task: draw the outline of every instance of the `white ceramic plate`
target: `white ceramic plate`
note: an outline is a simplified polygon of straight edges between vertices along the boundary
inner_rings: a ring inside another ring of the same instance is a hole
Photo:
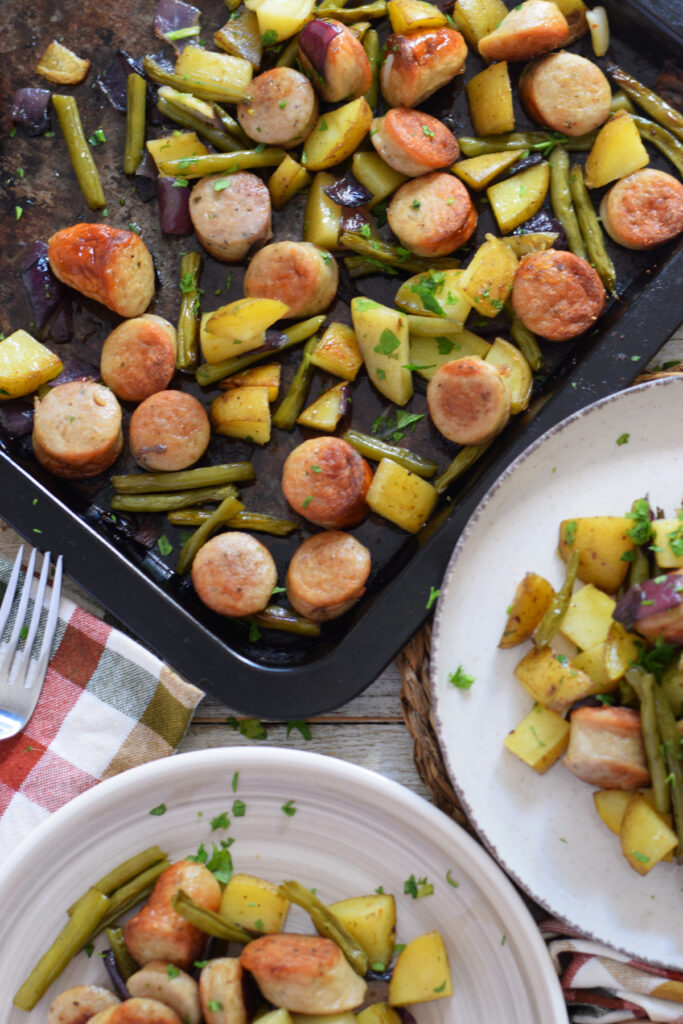
[[[576,516],[626,513],[634,499],[648,493],[652,502],[672,514],[683,498],[683,380],[670,378],[642,385],[597,403],[571,417],[543,436],[513,463],[484,498],[459,540],[445,577],[438,606],[432,656],[432,688],[436,726],[448,771],[476,828],[506,871],[540,904],[586,934],[638,958],[683,969],[680,904],[683,869],[662,863],[641,879],[622,857],[617,838],[601,823],[593,806],[593,788],[579,781],[559,764],[541,777],[503,748],[504,737],[531,708],[531,700],[512,673],[528,645],[501,652],[497,647],[515,587],[527,571],[537,571],[559,587],[564,577],[564,565],[556,554],[559,521]],[[455,688],[447,678],[460,665],[477,680],[468,691]]]
[[[419,1024],[445,1024],[452,1021],[484,1021],[488,1024],[554,1024],[568,1020],[560,989],[542,940],[519,896],[489,855],[449,818],[412,793],[374,773],[322,755],[287,750],[219,748],[157,761],[109,780],[68,804],[23,843],[2,870],[0,889],[5,953],[0,959],[0,1018],[7,1024],[43,1024],[51,995],[77,983],[107,983],[100,958],[80,955],[31,1014],[11,1008],[12,994],[65,921],[65,909],[84,889],[114,865],[154,842],[176,859],[196,851],[199,844],[231,835],[234,869],[262,875],[275,881],[296,877],[327,901],[374,891],[380,885],[397,896],[398,942],[437,928],[446,940],[453,975],[454,997],[421,1005],[415,1011]],[[231,808],[235,795],[247,805],[244,817],[233,818],[228,832],[210,832],[209,819]],[[416,899],[403,894],[403,883],[411,874],[434,883],[435,895]],[[307,916],[292,907],[288,929],[311,931]],[[168,807],[164,816],[150,816],[150,810],[163,802]],[[288,817],[280,808],[292,799],[297,813]],[[240,772],[236,795],[232,789],[233,773]],[[459,886],[455,888],[445,880],[448,871]]]

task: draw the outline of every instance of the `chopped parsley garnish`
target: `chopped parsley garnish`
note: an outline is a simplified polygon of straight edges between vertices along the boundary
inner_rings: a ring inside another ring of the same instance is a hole
[[[653,535],[651,520],[651,511],[649,503],[645,498],[635,500],[631,513],[626,513],[626,518],[634,520],[634,525],[626,531],[628,537],[633,541],[636,546],[646,545]]]
[[[457,688],[465,690],[471,688],[475,681],[475,677],[464,672],[463,665],[459,665],[455,672],[449,673],[448,680],[451,684]]]
[[[317,474],[321,473],[321,468],[316,464],[312,464],[311,467],[312,471]]]
[[[296,813],[295,801],[291,799],[281,806],[281,810],[282,810],[284,814],[290,817],[294,816]]]
[[[322,132],[323,132],[328,130],[328,126],[324,118],[321,118],[319,123],[318,126],[318,130]]]
[[[429,883],[426,877],[418,879],[412,874],[404,883],[404,894],[409,895],[414,899],[421,898],[433,894],[434,890],[433,884]]]
[[[208,1002],[208,1007],[210,1011],[215,1012],[222,1011],[224,1008],[223,1004],[219,1001],[212,998]]]
[[[416,210],[420,209],[421,205],[421,203],[418,199],[414,199],[411,204],[411,208]]]
[[[433,991],[435,993],[439,993],[444,991],[446,987],[446,979],[444,979],[444,980],[440,986],[434,988]]]
[[[232,807],[232,812],[235,817],[241,817],[245,816],[246,812],[246,804],[242,800],[234,799]]]
[[[391,358],[398,358],[396,351],[400,346],[401,342],[393,332],[389,328],[385,328],[382,332],[378,344],[374,347],[374,351],[380,354],[385,355]]]
[[[173,546],[165,535],[162,534],[157,541],[157,545],[162,556],[167,556],[173,552]]]
[[[430,610],[438,598],[440,594],[440,589],[430,586],[430,591],[427,602],[425,606],[426,610]]]
[[[262,636],[261,632],[256,623],[252,622],[250,626],[248,638],[249,643],[256,643]]]
[[[608,693],[603,694],[595,694],[595,699],[600,703],[604,705],[612,705],[615,703],[615,699],[613,695]]]
[[[220,847],[213,842],[213,851],[210,858],[202,842],[195,855],[187,855],[186,859],[193,862],[202,864],[213,873],[215,878],[222,884],[227,885],[233,873],[232,859],[229,848],[234,840],[221,840]]]
[[[391,409],[380,415],[374,422],[371,429],[372,433],[378,435],[381,440],[398,442],[403,438],[407,429],[414,431],[418,421],[424,418],[424,414],[409,413],[400,409]]]
[[[360,297],[353,300],[356,309],[360,311],[368,311],[377,308],[378,303],[366,297]]]
[[[211,819],[210,823],[211,831],[214,831],[218,829],[227,829],[230,825],[230,820],[226,811],[221,813],[221,814]]]
[[[634,858],[641,863],[645,864],[649,862],[650,857],[636,850],[632,850],[631,853]]]
[[[667,536],[670,548],[673,554],[678,557],[683,555],[683,523],[670,533]]]
[[[23,214],[23,208],[17,205],[14,209],[15,209],[15,218],[17,221],[20,220]]]
[[[305,720],[294,720],[287,723],[287,729],[286,734],[288,738],[292,730],[297,730],[305,740],[310,740],[312,736],[310,728]]]
[[[410,288],[411,292],[417,294],[421,301],[425,310],[429,311],[440,317],[445,318],[446,314],[439,302],[436,299],[434,294],[443,283],[445,279],[444,273],[435,271],[431,269],[428,275],[423,275],[417,283],[413,284]]]
[[[443,336],[436,337],[436,340],[438,353],[442,355],[449,355],[458,346],[448,338]]]
[[[246,738],[261,740],[268,738],[266,729],[259,719],[255,718],[245,719],[239,724],[239,732]]]
[[[176,966],[170,962],[167,967],[167,976],[170,978],[174,978],[180,976],[180,969]]]
[[[619,446],[626,445],[629,441],[630,437],[630,433],[623,433],[617,438],[616,443]]]
[[[279,109],[283,110],[285,109],[287,105],[287,101],[285,100],[281,100],[278,105]]]
[[[459,883],[453,879],[450,868],[446,874],[446,880],[449,885],[454,888],[459,888]]]
[[[236,771],[233,776],[232,783],[232,790],[234,794],[237,790],[239,779],[239,771]]]
[[[360,233],[363,237],[367,238],[371,238],[371,229],[370,225],[366,223],[360,227]]]
[[[643,644],[639,644],[639,656],[635,663],[653,674],[657,682],[661,682],[662,673],[677,658],[678,648],[676,644],[665,643],[661,636],[657,636],[653,647],[647,650]]]
[[[264,47],[268,47],[274,45],[278,40],[278,33],[272,29],[268,29],[263,33],[261,38]]]
[[[564,539],[567,546],[571,547],[574,543],[578,527],[578,523],[576,520],[572,520],[566,523],[564,533]]]
[[[167,808],[165,803],[161,803],[149,811],[149,815],[161,816],[167,812]]]
[[[308,495],[303,499],[302,504],[302,508],[307,508],[313,499],[313,495]]]
[[[430,137],[434,137],[434,133],[427,125],[423,124],[422,127],[422,131],[425,136]]]
[[[218,192],[222,191],[231,186],[232,183],[230,179],[222,178],[224,179],[216,179],[213,183],[213,189]]]

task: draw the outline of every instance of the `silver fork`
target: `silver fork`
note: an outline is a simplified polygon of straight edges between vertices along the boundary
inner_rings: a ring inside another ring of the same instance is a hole
[[[57,560],[41,647],[37,659],[31,660],[40,621],[49,572],[51,555],[48,551],[44,556],[30,623],[27,628],[25,624],[37,553],[32,550],[20,596],[15,603],[23,552],[23,545],[17,555],[0,609],[0,641],[16,602],[16,616],[9,640],[0,645],[0,741],[12,737],[26,725],[32,714],[43,686],[57,624],[62,576],[62,555]],[[24,648],[17,654],[18,643],[25,636]]]

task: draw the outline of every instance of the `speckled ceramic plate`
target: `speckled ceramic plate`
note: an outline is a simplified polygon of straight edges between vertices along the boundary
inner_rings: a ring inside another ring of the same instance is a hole
[[[437,612],[432,657],[432,688],[437,732],[450,776],[477,830],[501,865],[535,900],[588,935],[643,960],[683,969],[680,904],[683,869],[662,863],[642,878],[623,859],[618,840],[599,820],[592,801],[593,788],[579,781],[559,764],[541,777],[502,747],[505,736],[531,708],[531,700],[512,674],[527,645],[502,652],[497,646],[516,585],[527,571],[537,571],[558,587],[564,578],[563,564],[556,553],[559,520],[587,515],[624,514],[634,499],[648,493],[652,502],[672,513],[683,497],[683,380],[674,378],[650,382],[596,403],[547,432],[512,464],[478,506],[454,551],[443,584]],[[452,686],[447,676],[461,665],[476,680],[468,691]]]
[[[418,1024],[445,1024],[456,1020],[504,1024],[559,1024],[567,1019],[560,988],[534,922],[510,883],[487,853],[452,821],[421,798],[378,775],[329,757],[288,750],[219,748],[157,761],[109,780],[65,806],[27,839],[0,871],[0,888],[5,954],[0,960],[0,1018],[7,1024],[44,1023],[51,995],[78,983],[106,983],[101,959],[80,954],[31,1014],[11,1008],[12,994],[65,921],[65,910],[86,886],[119,862],[154,842],[176,859],[196,850],[200,843],[231,836],[234,867],[277,881],[292,877],[313,888],[326,902],[373,891],[380,885],[397,897],[397,942],[437,928],[445,937],[453,976],[454,996],[415,1007]],[[403,893],[404,883],[411,875],[434,883],[434,895],[416,899]],[[311,931],[307,916],[293,907],[287,929]],[[210,830],[210,820],[225,810],[232,819],[228,832]],[[230,813],[235,796],[246,804],[245,816],[234,818]],[[166,804],[163,816],[150,816],[150,809]],[[295,814],[287,815],[281,809],[288,801]]]

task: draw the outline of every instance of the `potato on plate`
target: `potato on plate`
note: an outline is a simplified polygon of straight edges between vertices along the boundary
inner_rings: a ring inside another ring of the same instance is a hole
[[[646,166],[650,159],[641,139],[636,125],[631,115],[625,111],[621,111],[608,120],[599,131],[592,148],[587,157],[585,168],[585,184],[587,188],[599,188]]]
[[[452,995],[452,983],[448,956],[442,936],[436,931],[421,935],[407,943],[397,959],[389,985],[388,1003],[392,1006],[404,1006],[414,1003],[431,1001]]]
[[[566,614],[560,626],[560,631],[578,647],[585,650],[602,641],[606,641],[612,622],[612,613],[617,605],[615,601],[592,584],[588,584],[572,595]]]
[[[570,724],[558,713],[543,707],[537,703],[528,714],[506,737],[504,741],[505,747],[538,773],[543,774],[559,759],[566,750],[569,742]]]
[[[396,938],[396,909],[393,895],[386,893],[373,893],[373,894],[349,898],[331,904],[329,908],[365,951],[371,964],[388,964],[391,959]]]
[[[624,811],[620,832],[621,848],[630,865],[641,875],[647,874],[658,862],[675,849],[678,844],[677,835],[666,823],[660,814],[654,810],[641,794],[636,793],[632,795]]]
[[[378,391],[397,405],[402,406],[413,396],[412,372],[406,368],[409,361],[409,335],[406,315],[360,295],[351,301],[351,316],[359,348],[371,381]]]
[[[545,578],[530,571],[517,586],[513,600],[508,610],[508,617],[498,646],[503,649],[511,648],[529,639],[543,617],[554,595],[554,588]]]
[[[389,458],[383,458],[379,463],[371,484],[366,495],[366,501],[372,511],[382,516],[408,532],[415,533],[425,524],[432,512],[438,499],[438,493],[430,483],[404,468]]]
[[[234,873],[230,879],[222,894],[220,913],[226,919],[247,929],[264,933],[278,933],[282,931],[289,908],[289,901],[279,894],[277,885],[262,878],[244,873]]]
[[[544,707],[564,715],[575,702],[603,690],[586,673],[574,666],[566,656],[548,647],[540,649],[533,648],[524,656],[513,672],[532,698]]]
[[[634,545],[627,531],[633,528],[633,519],[619,516],[592,516],[564,520],[560,523],[558,551],[566,563],[572,550],[579,551],[578,578],[585,583],[591,583],[608,593],[615,593],[626,577],[629,565],[626,555],[634,550]]]
[[[659,568],[668,569],[683,568],[683,521],[679,519],[664,519],[652,521],[653,538],[652,543],[654,550],[655,562]]]
[[[355,1020],[357,1024],[402,1024],[402,1019],[396,1011],[386,1003],[374,1003],[357,1014]]]
[[[363,96],[323,114],[305,141],[302,157],[302,163],[307,170],[316,171],[324,170],[341,162],[353,154],[370,129],[373,116],[372,110]]]
[[[580,652],[571,658],[571,663],[574,667],[586,672],[600,689],[599,692],[604,693],[618,689],[618,684],[608,678],[605,660],[606,641],[602,641]]]
[[[550,181],[550,165],[544,161],[487,188],[487,195],[501,232],[506,234],[530,218],[539,210],[546,198]]]
[[[58,376],[63,368],[63,363],[59,357],[25,331],[21,329],[14,332],[0,342],[0,401],[31,394],[44,384]]]
[[[469,80],[466,86],[466,92],[475,135],[482,136],[510,132],[514,131],[515,125],[512,91],[507,61],[500,61],[489,66]]]
[[[610,625],[605,642],[604,656],[605,672],[608,681],[616,683],[624,676],[628,668],[637,660],[642,649],[642,639],[637,634],[629,632],[619,623],[615,621]]]

